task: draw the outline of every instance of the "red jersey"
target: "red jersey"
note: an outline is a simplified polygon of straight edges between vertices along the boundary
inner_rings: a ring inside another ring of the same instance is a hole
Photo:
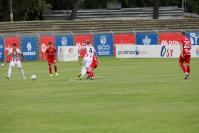
[[[45,54],[46,54],[48,59],[55,59],[56,57],[56,48],[52,47],[48,47],[46,50]]]
[[[191,55],[191,43],[189,39],[185,36],[182,36],[180,39],[180,45],[184,46],[183,47],[183,55]]]

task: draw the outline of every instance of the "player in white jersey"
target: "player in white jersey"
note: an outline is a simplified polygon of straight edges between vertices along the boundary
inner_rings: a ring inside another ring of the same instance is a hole
[[[93,59],[94,56],[97,57],[95,48],[91,45],[90,41],[87,40],[86,43],[86,45],[81,48],[86,51],[85,54],[84,58],[83,59],[82,65],[83,65],[81,70],[81,74],[79,75],[80,79],[81,80],[83,76],[87,73],[90,75],[90,74],[93,75],[92,69],[91,66]]]
[[[22,69],[22,65],[20,59],[22,56],[23,58],[23,55],[21,51],[17,48],[16,49],[16,45],[15,42],[12,46],[12,48],[10,48],[8,52],[8,56],[11,56],[11,60],[9,65],[8,74],[6,77],[8,79],[10,79],[11,78],[12,68],[16,66],[17,66],[17,67],[21,72],[23,79],[27,79],[25,77],[24,70]],[[5,64],[6,62],[6,58],[4,62]]]

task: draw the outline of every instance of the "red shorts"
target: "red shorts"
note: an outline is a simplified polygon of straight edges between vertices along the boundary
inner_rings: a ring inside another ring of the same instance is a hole
[[[190,64],[191,55],[185,55],[184,58],[180,55],[179,59],[179,63],[186,63]]]
[[[55,65],[56,64],[56,60],[53,58],[49,59],[48,58],[48,63],[49,65],[54,64]]]
[[[94,56],[91,64],[90,67],[93,69],[97,68],[97,61],[95,57]]]

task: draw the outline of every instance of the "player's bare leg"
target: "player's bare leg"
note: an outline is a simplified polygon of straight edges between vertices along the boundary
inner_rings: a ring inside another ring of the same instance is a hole
[[[57,69],[56,63],[55,65],[54,63],[54,68],[55,76],[58,76]]]
[[[21,72],[23,79],[26,79],[25,74],[23,68],[19,68],[19,69]]]
[[[52,68],[50,63],[49,66],[49,71],[51,78],[53,76],[52,73]]]
[[[179,66],[180,64],[181,70],[184,72],[182,73],[186,73],[186,71],[187,71],[185,66],[184,63],[180,63]]]

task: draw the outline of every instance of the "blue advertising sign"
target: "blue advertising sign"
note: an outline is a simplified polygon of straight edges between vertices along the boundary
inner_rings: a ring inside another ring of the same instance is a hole
[[[4,59],[4,47],[3,38],[4,37],[0,36],[0,61],[3,61]]]
[[[55,43],[56,47],[61,46],[74,46],[74,42],[73,35],[71,34],[67,35],[56,35],[55,38]]]
[[[108,34],[95,34],[94,37],[94,46],[97,52],[97,55],[102,56],[113,56],[114,51],[113,46],[113,35],[110,33],[106,33]]]
[[[38,56],[37,55],[37,46],[36,48],[37,42],[37,38],[32,36],[28,36],[28,37],[23,36],[22,38],[21,36],[21,46],[23,54],[26,60],[33,61],[31,60],[36,60]]]
[[[158,43],[158,39],[156,38],[158,38],[156,33],[136,33],[136,44],[139,45],[157,45]]]
[[[186,36],[190,39],[192,45],[199,45],[199,32],[186,32]]]

